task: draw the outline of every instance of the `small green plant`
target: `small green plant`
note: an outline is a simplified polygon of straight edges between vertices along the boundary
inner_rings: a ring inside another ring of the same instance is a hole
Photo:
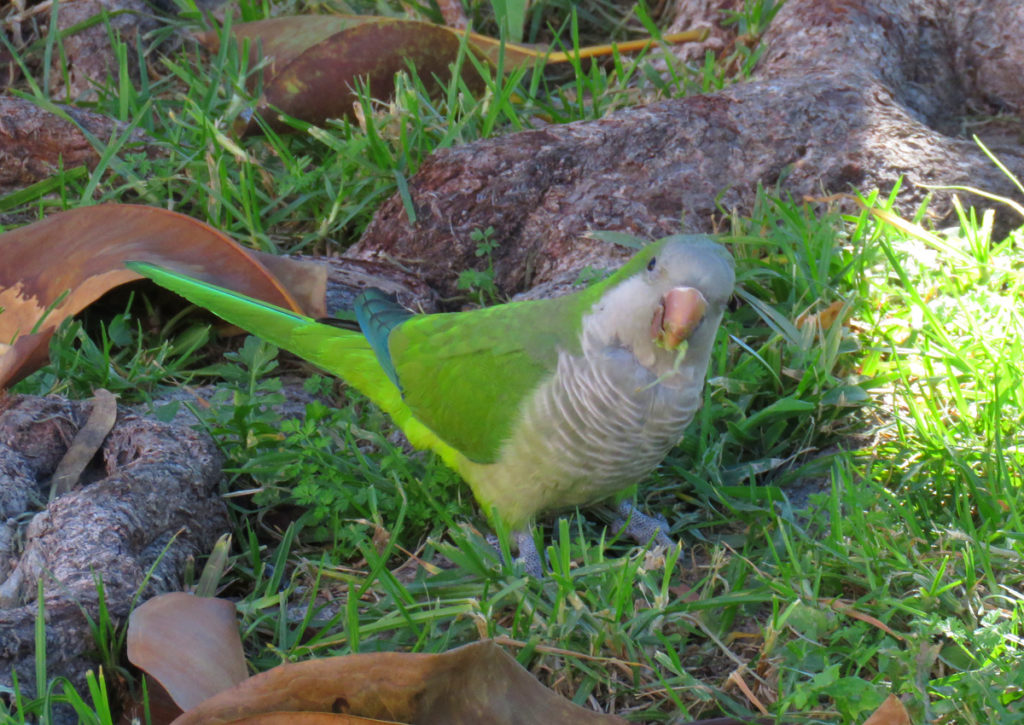
[[[721,23],[725,26],[736,25],[739,33],[744,35],[759,36],[766,30],[771,21],[780,10],[786,0],[744,0],[743,7],[738,10],[723,11],[725,16]]]
[[[495,281],[495,273],[492,253],[497,248],[499,243],[494,237],[495,230],[492,226],[484,230],[474,229],[470,234],[470,238],[476,242],[475,257],[486,257],[487,266],[484,270],[472,269],[463,270],[459,275],[457,283],[458,288],[475,295],[478,303],[483,306],[499,301],[499,294]]]
[[[144,399],[162,384],[187,381],[198,362],[199,352],[210,340],[209,326],[204,324],[183,324],[183,317],[175,317],[154,334],[145,331],[132,312],[133,302],[130,298],[124,311],[96,324],[91,335],[87,328],[94,327],[76,319],[68,319],[60,325],[50,343],[50,363],[14,387],[15,392],[38,394],[60,393],[80,398],[89,397],[96,388],[104,388],[118,395],[123,402]]]

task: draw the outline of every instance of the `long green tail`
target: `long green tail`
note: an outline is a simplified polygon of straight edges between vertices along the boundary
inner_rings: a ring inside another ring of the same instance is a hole
[[[146,262],[126,262],[127,267],[229,322],[305,359],[344,380],[362,392],[393,417],[400,417],[405,407],[398,390],[380,365],[369,343],[361,333],[319,323],[311,318],[221,287]]]

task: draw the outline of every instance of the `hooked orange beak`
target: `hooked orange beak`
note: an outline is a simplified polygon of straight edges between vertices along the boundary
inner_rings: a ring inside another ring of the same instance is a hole
[[[672,289],[664,295],[654,314],[651,325],[652,339],[660,346],[669,350],[674,350],[691,335],[706,314],[707,302],[701,292],[694,288],[682,287]]]

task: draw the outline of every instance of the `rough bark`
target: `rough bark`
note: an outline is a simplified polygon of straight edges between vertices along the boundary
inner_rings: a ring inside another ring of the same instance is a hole
[[[707,36],[703,41],[685,44],[673,48],[673,52],[678,58],[694,61],[703,61],[706,51],[710,50],[717,54],[728,52],[735,46],[739,29],[736,24],[726,24],[724,21],[728,14],[743,10],[745,0],[676,0],[671,9],[671,23],[665,33],[675,33],[700,29],[707,31]]]
[[[62,59],[55,62],[54,87],[50,89],[52,97],[78,101],[96,99],[95,84],[118,78],[120,71],[111,40],[112,34],[125,43],[128,56],[127,71],[133,75],[132,82],[138,81],[139,58],[136,53],[139,37],[157,28],[161,23],[144,0],[66,0],[59,4],[56,22],[59,30],[69,33],[62,40]],[[91,22],[102,16],[103,22]]]
[[[437,293],[415,274],[388,264],[301,255],[296,255],[297,258],[321,263],[327,266],[327,282],[325,307],[329,315],[345,310],[352,310],[357,296],[368,287],[374,287],[396,296],[399,302],[410,309],[427,313],[438,312],[440,307]]]
[[[434,152],[408,184],[417,219],[412,225],[398,195],[385,202],[350,257],[372,260],[394,259],[421,269],[426,280],[446,297],[455,294],[458,271],[481,265],[469,233],[492,226],[501,245],[494,255],[497,284],[507,293],[534,285],[562,283],[586,264],[608,266],[607,258],[624,254],[581,238],[588,229],[614,229],[652,238],[676,232],[710,232],[721,210],[750,212],[759,185],[796,198],[860,189],[890,191],[901,176],[904,180],[896,209],[912,214],[933,185],[968,185],[1020,199],[1020,193],[963,132],[969,112],[1019,111],[1024,90],[1019,71],[1024,65],[1024,6],[1013,0],[788,0],[762,39],[766,50],[751,80],[715,92],[623,110],[597,121],[550,126]],[[1024,177],[1024,148],[1006,128],[974,127],[1013,172]],[[951,212],[951,193],[935,192],[929,211],[940,219]],[[681,1],[689,16],[717,10],[723,3]]]
[[[97,86],[120,78],[119,58],[111,43],[111,36],[119,38],[126,46],[128,71],[135,83],[141,63],[136,53],[140,38],[161,24],[146,0],[63,0],[56,8],[56,31],[64,33],[55,52],[50,77],[49,97],[57,100],[86,101],[95,99]],[[57,106],[64,115],[52,113],[27,100],[16,97],[0,96],[0,195],[51,177],[57,168],[72,169],[81,165],[91,170],[99,162],[100,152],[88,141],[87,132],[103,143],[125,132],[127,124],[80,108]],[[12,3],[4,9],[1,19],[15,50],[23,52],[34,43],[42,43],[48,36],[53,15],[51,2],[39,3]],[[20,76],[20,69],[7,47],[0,47],[0,76],[5,86],[14,86]],[[141,130],[132,131],[126,150],[143,152],[152,157],[162,152]],[[0,216],[1,223],[22,223],[26,220]],[[29,64],[34,63],[31,54],[24,54]]]
[[[218,536],[227,529],[226,509],[217,492],[221,459],[211,439],[184,426],[163,424],[119,408],[117,422],[102,447],[102,461],[95,460],[75,489],[45,505],[47,483],[76,432],[88,416],[91,404],[50,397],[11,396],[0,399],[0,515],[4,520],[0,542],[0,588],[12,600],[0,609],[0,684],[11,687],[11,670],[16,670],[22,692],[34,692],[34,627],[38,608],[37,585],[42,582],[46,618],[47,672],[50,677],[63,675],[82,687],[86,670],[98,667],[90,652],[96,647],[85,615],[99,621],[98,579],[102,580],[105,603],[115,623],[123,621],[137,592],[141,590],[140,601],[160,592],[180,589],[182,568],[188,558],[208,552]],[[11,543],[23,537],[25,542],[18,552]],[[30,517],[27,527],[19,533],[19,523]]]
[[[100,158],[100,152],[91,144],[83,130],[103,142],[125,132],[127,125],[102,115],[68,106],[59,107],[68,117],[62,117],[40,107],[31,101],[16,97],[0,96],[0,195],[52,176],[58,168],[71,169],[80,166],[94,169]],[[160,152],[156,147],[148,145],[144,132],[135,129],[132,133],[128,150],[141,150],[151,156]]]

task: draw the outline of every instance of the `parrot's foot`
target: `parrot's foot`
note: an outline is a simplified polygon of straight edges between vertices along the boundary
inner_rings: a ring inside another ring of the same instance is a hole
[[[539,579],[543,578],[543,569],[542,560],[535,544],[531,530],[512,532],[512,538],[517,548],[518,553],[513,560],[516,563],[522,563],[527,574]],[[504,561],[499,542],[495,535],[487,535],[486,539],[496,551],[500,559]]]
[[[625,535],[638,544],[645,545],[653,541],[656,545],[670,548],[677,544],[667,535],[668,523],[662,518],[658,518],[647,515],[640,511],[628,501],[623,501],[616,507],[616,515],[611,524],[618,534]]]
[[[543,577],[543,568],[541,556],[537,548],[531,531],[527,530],[513,533],[513,537],[516,542],[518,549],[518,554],[515,560],[517,562],[523,563],[527,573],[534,577],[539,579]]]

